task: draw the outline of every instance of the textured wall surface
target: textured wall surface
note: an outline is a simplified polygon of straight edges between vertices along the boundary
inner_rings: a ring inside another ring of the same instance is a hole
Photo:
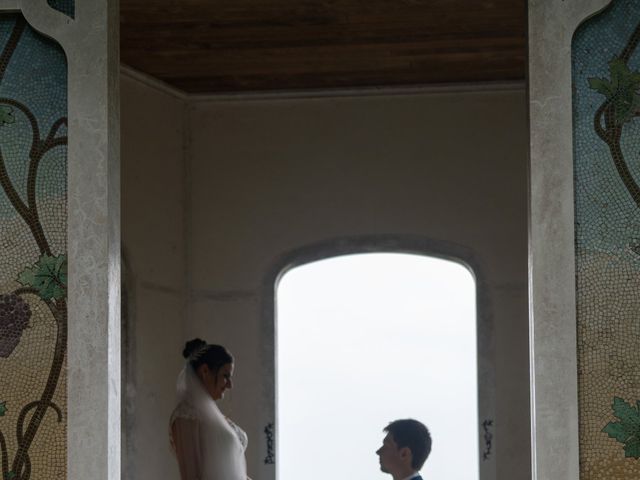
[[[495,366],[495,412],[492,451],[496,478],[529,479],[530,458],[527,289],[526,186],[526,157],[527,135],[524,94],[523,90],[313,98],[248,99],[193,102],[189,116],[188,213],[188,264],[190,288],[190,320],[185,334],[228,345],[237,358],[235,386],[220,407],[249,432],[249,475],[262,480],[273,478],[273,465],[265,465],[267,437],[263,429],[273,421],[273,378],[264,367],[273,353],[273,331],[264,326],[273,322],[272,293],[274,268],[285,268],[284,258],[301,249],[321,253],[312,246],[358,237],[380,238],[417,238],[452,244],[472,252],[484,281],[483,321],[493,326],[491,349]]]
[[[574,132],[578,341],[581,478],[587,480],[636,479],[640,477],[640,325],[638,318],[640,307],[640,188],[637,183],[640,178],[640,121],[636,120],[640,106],[640,72],[640,54],[637,47],[640,40],[640,4],[632,0],[619,0],[579,28],[573,42]]]
[[[186,317],[186,262],[184,182],[184,101],[150,87],[130,76],[123,76],[121,81],[122,99],[122,237],[125,262],[125,287],[123,294],[127,300],[125,328],[124,332],[126,349],[123,353],[125,385],[124,437],[126,444],[123,466],[123,478],[137,480],[178,479],[177,463],[170,449],[167,432],[169,417],[175,405],[176,373],[184,366],[181,354]]]
[[[19,14],[1,14],[0,20],[0,192],[0,440],[2,467],[2,477],[26,480],[30,478],[64,478],[66,474],[66,413],[67,285],[67,63],[61,48],[29,27]]]

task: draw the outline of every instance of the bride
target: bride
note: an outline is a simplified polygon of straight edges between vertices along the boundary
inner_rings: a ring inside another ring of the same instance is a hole
[[[215,402],[223,397],[225,390],[232,388],[233,358],[225,348],[219,345],[211,345],[197,338],[186,343],[183,354],[187,361],[178,378],[178,404],[170,418],[170,440],[179,464],[181,480],[247,480],[245,453],[248,440],[245,432],[222,414]]]

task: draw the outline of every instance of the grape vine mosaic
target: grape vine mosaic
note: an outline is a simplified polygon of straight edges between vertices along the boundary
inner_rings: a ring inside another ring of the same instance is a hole
[[[575,34],[572,48],[576,238],[576,278],[581,479],[590,480],[640,479],[640,294],[640,135],[640,51],[640,3],[635,0],[615,0],[608,8],[583,24]]]
[[[66,163],[67,147],[67,68],[64,52],[52,41],[36,33],[19,14],[0,14],[0,466],[1,480],[27,480],[39,478],[66,479],[66,375],[67,327],[67,238]]]

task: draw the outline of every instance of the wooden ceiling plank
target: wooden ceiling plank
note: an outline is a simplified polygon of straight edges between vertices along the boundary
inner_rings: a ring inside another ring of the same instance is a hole
[[[123,62],[188,91],[201,92],[203,88],[233,90],[233,84],[240,92],[249,89],[309,88],[319,85],[329,88],[377,84],[382,81],[395,84],[468,81],[475,78],[483,81],[519,78],[524,76],[526,48],[526,2],[511,0],[487,0],[472,2],[463,0],[215,0],[121,0],[121,49]]]

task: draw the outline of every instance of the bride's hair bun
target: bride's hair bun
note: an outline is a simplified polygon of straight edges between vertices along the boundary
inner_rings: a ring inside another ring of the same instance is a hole
[[[189,362],[193,369],[198,369],[200,365],[205,364],[214,372],[217,372],[221,366],[229,363],[233,363],[233,357],[223,346],[219,345],[209,344],[205,341],[199,338],[194,338],[186,343],[182,353],[184,358]]]
[[[190,358],[194,352],[202,349],[207,346],[207,342],[199,338],[195,338],[185,343],[185,344],[182,354],[185,359]]]

